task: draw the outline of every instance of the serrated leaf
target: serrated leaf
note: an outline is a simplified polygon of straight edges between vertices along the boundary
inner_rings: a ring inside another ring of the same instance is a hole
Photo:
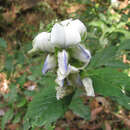
[[[5,48],[7,48],[7,44],[5,40],[1,38],[0,39],[0,47]]]
[[[119,68],[124,69],[129,68],[129,65],[128,64],[124,64],[122,61],[118,60],[117,59],[116,54],[117,48],[113,46],[111,46],[109,47],[97,52],[92,58],[89,66],[91,68],[98,68],[104,66],[114,68]]]
[[[4,130],[5,128],[6,123],[10,120],[12,119],[13,115],[13,110],[11,109],[9,109],[6,113],[2,119],[1,124],[1,129]]]
[[[99,51],[92,57],[89,67],[91,67],[95,68],[99,67],[103,65],[110,60],[113,59],[113,58],[115,55],[117,48],[113,46],[111,46],[109,47]]]
[[[71,103],[69,107],[75,114],[85,119],[86,120],[90,120],[90,110],[89,106],[84,105],[83,102],[80,97],[80,93],[83,93],[79,91],[81,90],[78,89],[72,99]]]
[[[119,104],[123,105],[124,107],[128,109],[129,108],[130,110],[130,106],[128,100],[129,98],[130,100],[130,97],[126,96],[126,94],[122,91],[125,91],[125,89],[128,85],[129,87],[130,82],[130,78],[125,74],[124,73],[119,71],[115,69],[109,68],[103,68],[99,69],[90,71],[88,71],[88,76],[90,76],[92,78],[93,82],[94,89],[96,93],[101,95],[106,96],[115,97]],[[127,101],[128,102],[123,104],[123,99],[124,101],[126,97]],[[120,102],[119,100],[120,98]]]
[[[71,99],[65,98],[62,100],[57,100],[56,97],[55,83],[54,82],[54,86],[47,86],[42,90],[34,97],[32,101],[29,105],[27,113],[25,117],[25,120],[28,119],[32,126],[41,126],[48,122],[49,123],[56,121],[57,119],[64,115],[64,113],[67,109],[67,107]]]

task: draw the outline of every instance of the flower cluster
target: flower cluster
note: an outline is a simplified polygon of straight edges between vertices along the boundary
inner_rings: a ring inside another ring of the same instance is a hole
[[[77,20],[68,19],[55,24],[54,25],[50,33],[46,32],[43,32],[39,34],[34,38],[33,43],[33,51],[38,50],[44,51],[48,52],[48,56],[46,58],[43,66],[42,73],[45,75],[48,71],[57,69],[57,76],[56,81],[57,85],[56,89],[57,93],[56,95],[57,99],[61,99],[62,98],[70,93],[72,93],[76,85],[76,87],[84,86],[88,96],[95,96],[92,84],[92,80],[90,78],[86,78],[82,80],[80,78],[79,71],[86,67],[90,61],[91,57],[91,55],[90,51],[85,48],[86,47],[79,43],[86,38],[87,34],[87,30],[85,26],[80,20],[76,19]],[[80,62],[82,62],[83,66],[79,67],[78,68],[69,63],[69,61],[72,57]],[[58,52],[55,52],[56,48],[58,48]],[[57,53],[57,55],[54,54]]]

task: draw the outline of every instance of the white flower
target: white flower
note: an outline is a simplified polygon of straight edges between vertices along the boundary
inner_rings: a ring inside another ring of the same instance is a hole
[[[58,64],[57,77],[56,81],[59,86],[63,87],[64,83],[64,79],[71,73],[77,73],[79,71],[76,67],[72,66],[69,64],[68,63],[68,54],[64,49],[63,51],[58,53]]]
[[[89,78],[84,78],[82,81],[84,88],[85,86],[85,91],[87,92],[87,96],[95,96],[94,89],[93,90],[92,80]]]
[[[92,81],[88,78],[84,79],[81,81],[79,73],[79,71],[88,65],[89,61],[90,63],[91,56],[90,52],[84,46],[80,44],[81,40],[85,39],[87,34],[87,30],[85,26],[80,20],[76,19],[77,20],[68,19],[66,20],[59,22],[61,23],[56,23],[52,28],[51,32],[50,33],[44,32],[41,33],[36,36],[33,41],[33,48],[31,52],[35,51],[36,50],[40,50],[50,52],[54,52],[55,48],[56,47],[64,50],[58,52],[57,59],[55,56],[48,54],[48,55],[45,60],[42,71],[42,72],[45,76],[45,73],[57,67],[56,61],[58,58],[58,65],[56,82],[58,86],[57,88],[56,86],[56,92],[57,90],[56,96],[58,100],[71,93],[72,93],[74,88],[79,86],[79,87],[84,85],[86,92],[87,90],[87,95],[92,96],[94,95],[94,90],[92,93]],[[84,66],[79,68],[77,68],[69,64],[69,59],[71,57],[73,57],[78,60],[84,63]],[[68,49],[66,48],[71,48],[68,50],[72,50],[71,53],[70,57],[69,56],[66,50]]]
[[[89,63],[91,58],[91,54],[89,50],[88,50],[82,45],[80,44],[74,48],[72,48],[72,56],[76,59],[87,64]]]
[[[66,48],[79,44],[81,42],[81,38],[79,32],[74,29],[73,29],[69,26],[64,26],[60,24],[56,23],[53,27],[51,33],[51,43],[55,46],[61,48]]]
[[[56,66],[56,60],[55,56],[52,56],[48,54],[48,55],[45,60],[42,71],[43,75],[44,74],[48,71],[55,68]]]
[[[73,28],[77,30],[80,34],[80,35],[83,40],[86,39],[87,33],[87,29],[83,23],[78,19],[74,20],[69,24],[73,27],[71,28]]]
[[[59,70],[62,75],[66,75],[68,72],[68,54],[64,49],[63,51],[58,53],[58,66]]]
[[[60,23],[56,23],[53,27],[51,33],[44,32],[40,33],[34,38],[33,43],[33,49],[28,53],[34,52],[32,51],[40,50],[44,51],[53,52],[55,47],[64,48],[73,47],[80,43],[82,38],[83,39],[86,38],[87,30],[85,26],[80,20],[76,19],[77,20],[67,19],[69,20],[65,20]]]
[[[117,0],[111,0],[111,6],[115,8],[117,8],[119,5],[119,1]]]
[[[73,30],[77,30],[79,33],[81,37],[81,38],[85,39],[87,35],[87,29],[85,25],[78,19],[74,20],[70,19],[68,19],[63,21],[60,23],[64,26],[70,26]]]
[[[40,33],[34,38],[33,43],[33,49],[36,50],[40,50],[44,51],[53,52],[54,51],[54,47],[53,44],[51,44],[50,40],[51,36],[50,38],[51,34],[46,32],[41,32],[43,33]]]

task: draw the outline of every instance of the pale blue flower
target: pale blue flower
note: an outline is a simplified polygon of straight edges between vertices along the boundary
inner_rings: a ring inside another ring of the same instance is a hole
[[[87,64],[89,63],[91,58],[91,54],[89,50],[84,47],[83,45],[79,44],[79,45],[73,48],[72,49],[72,56],[76,59]]]
[[[71,73],[78,73],[79,71],[77,68],[69,64],[68,63],[68,54],[64,49],[63,51],[58,53],[58,64],[57,77],[56,81],[59,86],[63,86],[63,82],[66,77]]]
[[[48,71],[54,69],[56,66],[56,60],[55,56],[48,55],[45,60],[42,71],[43,75],[44,74]]]

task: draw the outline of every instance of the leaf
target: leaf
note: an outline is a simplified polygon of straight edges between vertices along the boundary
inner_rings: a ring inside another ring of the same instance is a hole
[[[5,40],[1,38],[0,39],[0,47],[5,48],[3,49],[7,48],[7,44]]]
[[[102,50],[97,52],[92,58],[89,66],[91,68],[98,68],[104,66],[110,67],[113,68],[120,68],[124,69],[129,68],[129,65],[128,64],[124,64],[122,61],[118,60],[117,59],[116,54],[117,48],[113,46],[110,46],[110,47],[103,49]]]
[[[128,50],[129,49],[130,51],[130,39],[126,39],[122,41],[118,49],[117,53],[118,53],[123,50]]]
[[[81,90],[77,90],[75,94],[72,99],[71,103],[69,107],[74,113],[83,118],[86,120],[90,120],[90,108],[89,107],[84,105],[83,102],[80,97],[80,93],[83,93],[79,91]]]
[[[16,105],[18,108],[23,107],[27,102],[25,98],[20,98],[18,101],[18,103]]]
[[[56,97],[55,83],[53,81],[53,86],[47,86],[42,90],[35,96],[34,97],[31,103],[29,104],[27,112],[24,121],[25,119],[25,123],[28,127],[30,125],[28,124],[29,122],[31,126],[41,126],[45,124],[46,123],[50,123],[55,121],[59,118],[62,117],[67,109],[67,107],[71,99],[67,97],[62,100],[57,100]]]
[[[129,87],[130,82],[130,78],[125,74],[123,72],[119,72],[118,70],[110,68],[102,68],[100,69],[99,69],[88,71],[88,76],[92,78],[93,82],[93,84],[95,92],[101,95],[106,96],[114,97],[118,103],[124,106],[125,108],[130,109],[129,101],[130,97],[126,96],[126,94],[122,91],[125,91],[125,89],[128,85]],[[126,100],[123,104],[123,102],[126,98]]]
[[[11,84],[10,86],[10,90],[8,94],[4,95],[4,98],[7,99],[8,99],[8,103],[10,104],[14,103],[17,99],[18,98],[17,89],[15,84]]]
[[[97,52],[92,58],[90,63],[90,67],[94,67],[95,68],[99,67],[103,65],[114,57],[117,49],[115,48],[117,47],[111,46],[110,47],[103,49]]]
[[[109,28],[101,21],[93,21],[88,25],[97,27],[102,28],[100,29],[104,32],[107,32],[105,31]]]
[[[22,114],[21,116],[21,113],[17,113],[19,114],[16,114],[14,119],[12,123],[15,124],[19,122],[20,122]]]
[[[13,118],[13,110],[11,109],[9,109],[6,113],[2,119],[1,124],[1,129],[4,130],[5,128],[6,123]]]
[[[123,106],[127,109],[130,110],[130,97],[129,97],[125,95],[124,97],[124,95],[120,97],[117,97],[113,100],[116,100],[119,104]]]
[[[117,68],[126,69],[130,67],[128,64],[124,64],[122,61],[118,60],[110,59],[112,60],[107,61],[109,62],[104,63],[105,66],[113,68]]]
[[[13,64],[13,60],[14,60],[12,56],[7,56],[4,69],[7,71],[8,78],[10,76],[11,72],[12,72],[14,67]]]

